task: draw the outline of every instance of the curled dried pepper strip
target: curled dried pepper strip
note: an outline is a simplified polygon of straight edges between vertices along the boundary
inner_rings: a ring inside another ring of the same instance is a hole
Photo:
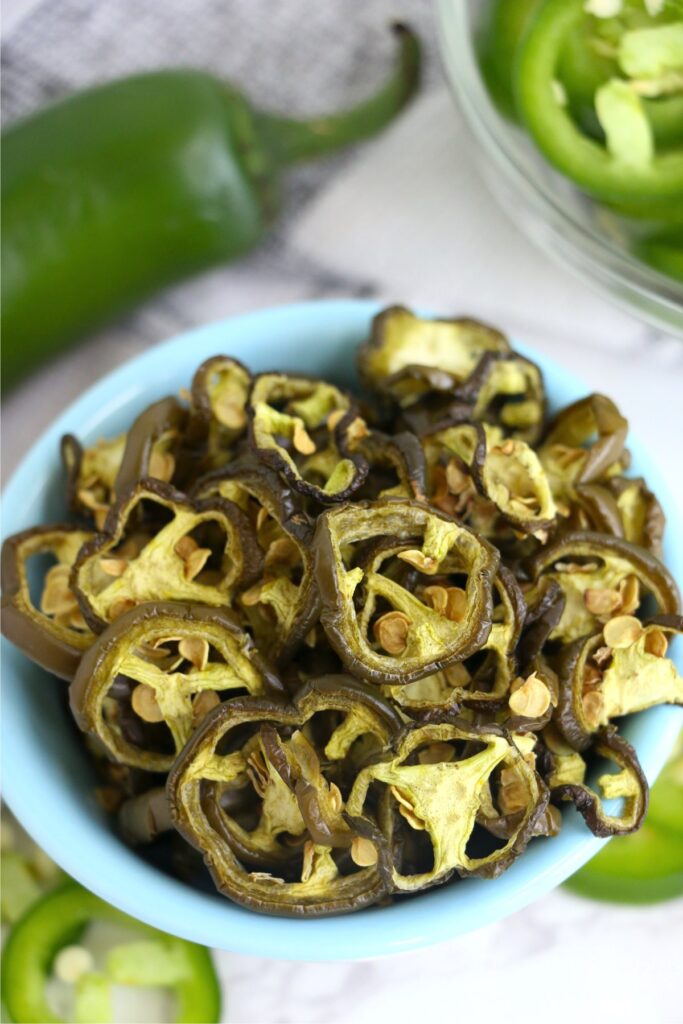
[[[595,788],[581,777],[574,781],[563,781],[554,766],[546,781],[550,787],[552,801],[571,801],[583,817],[592,833],[600,837],[629,834],[638,830],[647,812],[649,792],[647,782],[633,747],[610,726],[596,734],[590,749],[590,754],[614,763],[620,771],[601,775],[597,780]],[[614,800],[622,801],[622,807],[612,814],[605,806],[605,801]],[[581,759],[581,755],[571,753],[568,757]]]
[[[369,682],[384,684],[405,684],[440,670],[484,647],[492,626],[492,589],[499,560],[497,550],[455,521],[417,502],[389,500],[336,508],[320,515],[315,535],[316,571],[322,602],[321,620],[330,642],[350,672]],[[445,608],[435,607],[415,594],[416,586],[438,585],[441,579],[447,592]],[[349,564],[355,548],[387,539],[387,546],[380,546],[364,567]],[[406,586],[390,575],[401,568],[418,576]]]
[[[75,595],[69,584],[69,573],[81,547],[92,538],[92,533],[70,525],[52,525],[32,528],[7,538],[3,543],[0,567],[2,583],[2,633],[41,667],[66,680],[72,679],[83,653],[93,641],[93,634],[84,620]],[[31,595],[29,562],[37,556],[51,556],[55,561],[45,574],[38,608]]]
[[[281,692],[283,686],[253,644],[226,610],[176,602],[155,602],[138,605],[109,626],[97,639],[84,657],[70,687],[70,705],[80,729],[97,737],[120,764],[158,772],[168,771],[194,730],[212,709],[234,693],[264,694]]]
[[[247,516],[234,503],[218,497],[194,502],[170,486],[151,479],[138,482],[113,505],[103,530],[82,548],[72,570],[71,585],[77,596],[84,617],[93,630],[98,631],[136,604],[147,601],[194,601],[218,606],[228,604],[238,585],[245,586],[258,578],[262,563],[262,554]],[[140,515],[146,510],[156,519],[152,533],[137,533]]]
[[[418,438],[408,430],[391,435],[373,430],[359,441],[355,449],[368,463],[369,471],[365,481],[355,494],[354,500],[375,500],[392,497],[425,500],[426,486],[426,471],[424,453]]]

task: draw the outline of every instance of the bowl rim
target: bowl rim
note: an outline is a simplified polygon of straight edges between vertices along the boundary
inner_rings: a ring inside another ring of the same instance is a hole
[[[549,844],[533,846],[493,883],[478,879],[436,889],[385,907],[337,917],[301,920],[260,915],[170,877],[140,858],[102,825],[94,800],[90,804],[67,790],[50,790],[49,765],[22,713],[22,685],[13,666],[3,674],[2,754],[4,799],[24,828],[68,874],[111,904],[164,931],[206,945],[243,954],[305,961],[350,960],[387,955],[427,946],[473,931],[515,912],[561,883],[595,854],[605,842],[592,836],[576,813],[569,807],[563,831]],[[148,392],[151,371],[186,374],[210,354],[225,350],[248,360],[256,345],[272,346],[271,337],[300,339],[302,333],[325,339],[331,351],[333,337],[361,339],[381,304],[370,300],[336,299],[273,307],[208,324],[155,345],[103,377],[80,396],[44,431],[20,464],[5,489],[3,536],[17,531],[55,466],[58,437],[70,430],[85,435]],[[627,726],[648,778],[655,779],[683,722],[678,708],[658,707],[634,717]],[[588,391],[583,383],[554,360],[513,339],[514,347],[539,363],[557,405]],[[636,439],[629,439],[635,463],[648,464],[648,480],[673,518],[675,507],[665,483]],[[683,579],[683,540],[676,546],[674,531],[670,527],[666,561],[675,575]],[[3,640],[3,663],[16,660],[18,670],[26,659]],[[36,788],[43,786],[43,799],[36,799]]]
[[[471,130],[485,151],[553,231],[552,242],[546,231],[530,231],[536,243],[556,259],[558,251],[573,271],[602,291],[604,283],[608,283],[610,297],[617,302],[626,303],[631,310],[658,327],[683,334],[683,315],[680,310],[683,286],[675,280],[631,256],[624,250],[614,245],[608,237],[572,215],[548,186],[524,161],[510,139],[512,126],[496,109],[486,90],[471,46],[466,42],[471,36],[468,4],[462,0],[433,0],[439,49],[448,82]],[[563,184],[582,194],[580,190],[537,152],[547,167]],[[582,264],[585,258],[590,264],[590,271]]]

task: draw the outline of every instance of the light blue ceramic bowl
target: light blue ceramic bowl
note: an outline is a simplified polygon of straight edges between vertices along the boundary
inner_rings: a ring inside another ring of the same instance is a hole
[[[9,645],[3,643],[2,763],[5,800],[30,834],[70,875],[112,904],[159,929],[211,946],[245,954],[291,959],[328,960],[373,957],[429,945],[471,931],[514,912],[559,884],[594,855],[601,846],[570,809],[559,838],[538,841],[497,881],[474,880],[437,889],[388,907],[330,919],[301,921],[262,916],[240,908],[221,897],[196,891],[158,871],[121,843],[94,799],[92,773],[57,699],[61,683],[45,674]],[[242,359],[253,371],[280,369],[324,376],[347,385],[354,381],[355,345],[365,338],[376,305],[363,301],[329,301],[271,309],[194,330],[154,348],[104,378],[67,409],[32,449],[6,489],[4,504],[5,536],[37,523],[58,520],[64,516],[58,455],[59,437],[70,430],[86,441],[123,431],[149,402],[187,385],[196,366],[208,356],[224,352]],[[650,781],[660,770],[683,719],[678,709],[658,708],[630,720],[624,732],[635,745]],[[634,474],[644,474],[668,508],[670,520],[667,562],[679,580],[683,580],[683,541],[676,539],[675,510],[667,498],[667,487],[635,440],[631,442]],[[558,365],[519,344],[519,349],[542,365],[552,406],[559,407],[586,393],[585,387]]]

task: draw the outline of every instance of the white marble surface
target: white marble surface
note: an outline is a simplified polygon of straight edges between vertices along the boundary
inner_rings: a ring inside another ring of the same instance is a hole
[[[272,242],[237,266],[217,270],[173,290],[45,369],[4,401],[3,474],[9,473],[46,424],[92,380],[147,346],[186,327],[250,309],[311,297],[359,294],[430,305],[444,313],[460,311],[486,317],[558,359],[585,379],[588,388],[601,389],[615,397],[642,438],[657,451],[666,451],[664,467],[683,509],[683,464],[679,410],[683,370],[683,344],[640,325],[538,253],[499,212],[484,189],[463,130],[438,79],[431,46],[430,92],[391,132],[351,156],[295,177],[287,197],[285,221]],[[509,1024],[540,1017],[557,1021],[683,1022],[680,963],[683,940],[683,901],[642,909],[602,906],[557,891],[508,919],[442,946],[392,959],[336,964],[305,964],[217,954],[227,996],[225,1020],[235,1024],[411,1021],[450,1018],[481,1022],[504,1020]],[[18,41],[8,57],[21,64],[21,31],[40,41],[40,17],[56,19],[61,1],[11,0],[5,4],[5,33]],[[44,96],[51,58],[47,44],[38,64],[25,69],[31,79],[17,111]],[[416,18],[428,29],[428,7],[415,0]],[[156,6],[148,1],[145,6],[147,31]],[[664,446],[661,439],[676,434],[680,443]],[[330,18],[333,4],[323,4]]]

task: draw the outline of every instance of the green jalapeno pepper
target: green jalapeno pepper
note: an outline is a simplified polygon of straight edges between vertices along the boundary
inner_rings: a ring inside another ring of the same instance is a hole
[[[55,963],[94,922],[106,922],[131,932],[132,941],[120,942],[108,951],[103,968],[95,969],[92,959],[75,981],[74,1016],[68,1019],[84,1022],[113,1022],[112,989],[114,985],[163,987],[172,994],[176,1003],[175,1021],[202,1024],[218,1021],[220,1016],[220,989],[209,951],[202,947],[162,933],[123,914],[72,882],[68,882],[34,904],[12,929],[3,950],[2,976],[3,999],[12,1020],[18,1024],[59,1024],[62,1019],[51,1008],[46,989]]]
[[[554,89],[563,45],[585,16],[583,0],[546,0],[534,16],[523,38],[516,64],[516,98],[520,114],[538,146],[553,164],[596,199],[636,209],[644,203],[649,210],[656,204],[665,218],[668,207],[673,208],[683,195],[683,148],[679,146],[654,154],[646,115],[637,111],[637,97],[626,81],[615,79],[603,88],[611,91],[597,94],[598,115],[608,137],[606,146],[591,139],[574,123],[569,113],[557,100]]]
[[[345,113],[304,122],[281,119],[252,110],[236,89],[206,73],[184,69],[157,71],[105,84],[68,98],[10,128],[3,136],[2,183],[3,247],[3,386],[8,386],[84,332],[156,290],[184,276],[239,255],[257,243],[273,216],[277,202],[277,170],[289,163],[322,155],[371,135],[387,124],[414,94],[419,78],[420,53],[416,37],[404,26],[395,26],[400,48],[396,68],[376,96]],[[92,254],[106,254],[106,272]]]

